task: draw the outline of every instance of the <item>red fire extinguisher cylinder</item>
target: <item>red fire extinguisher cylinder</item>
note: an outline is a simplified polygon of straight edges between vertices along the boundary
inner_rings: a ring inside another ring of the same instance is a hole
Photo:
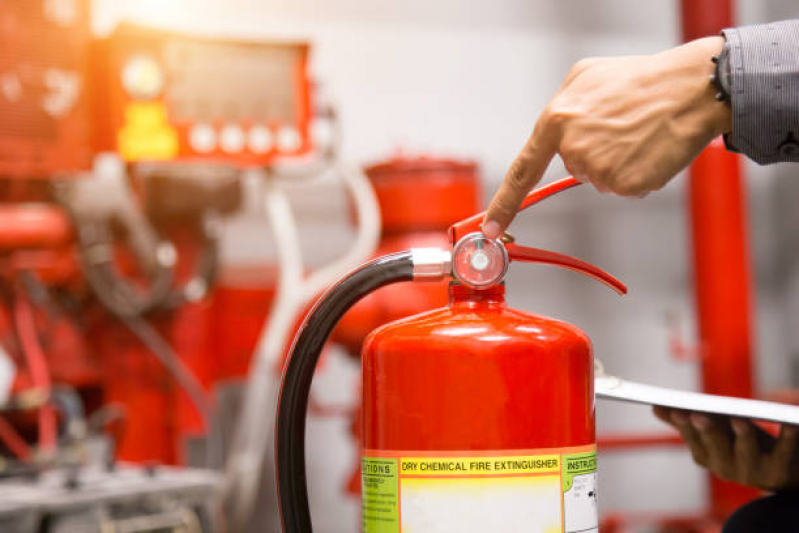
[[[592,276],[623,294],[626,290],[621,282],[594,266],[560,254],[489,239],[478,232],[479,214],[450,228],[454,250],[418,249],[377,259],[343,279],[320,299],[298,334],[284,374],[277,415],[277,468],[281,515],[285,532],[312,532],[306,489],[304,457],[304,428],[310,384],[321,349],[339,318],[360,298],[386,284],[412,280],[452,278],[449,306],[382,326],[368,336],[363,353],[362,515],[364,532],[439,531],[539,531],[567,533],[597,531],[596,463],[592,349],[588,337],[573,325],[506,307],[503,280],[510,261],[539,262],[561,266]],[[530,194],[525,207],[578,183],[568,178]]]

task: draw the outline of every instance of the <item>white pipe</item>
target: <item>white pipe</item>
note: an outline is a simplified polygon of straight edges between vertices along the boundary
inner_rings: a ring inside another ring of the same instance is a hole
[[[302,283],[303,263],[299,238],[294,216],[286,193],[271,180],[266,183],[265,202],[266,211],[276,246],[279,274],[275,300],[270,310],[269,320],[261,337],[250,368],[246,390],[227,466],[223,493],[231,520],[231,531],[244,530],[256,498],[266,449],[273,434],[274,419],[273,408],[281,376],[275,373],[276,362],[282,355],[286,340],[294,324],[299,304],[303,299]]]
[[[339,173],[355,204],[358,223],[358,232],[353,246],[342,256],[331,263],[318,269],[309,276],[303,284],[303,295],[306,300],[317,297],[321,292],[344,275],[355,268],[375,251],[379,242],[381,226],[379,207],[373,187],[361,169],[356,166],[345,168],[341,165]]]
[[[226,473],[224,496],[230,512],[232,530],[244,529],[251,514],[257,497],[265,460],[274,458],[273,441],[276,404],[280,381],[278,362],[282,357],[297,319],[309,301],[347,272],[353,269],[374,252],[379,241],[380,229],[380,215],[376,196],[366,176],[357,167],[339,172],[354,201],[358,218],[358,232],[353,246],[342,256],[329,265],[320,268],[303,281],[303,264],[296,224],[287,197],[273,182],[268,184],[266,199],[267,213],[275,240],[280,272],[276,299],[270,312],[270,320],[262,337],[251,368],[247,389]]]

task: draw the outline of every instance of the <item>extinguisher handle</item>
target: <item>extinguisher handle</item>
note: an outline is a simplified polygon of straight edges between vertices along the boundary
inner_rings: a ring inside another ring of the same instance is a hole
[[[546,185],[529,193],[524,199],[519,208],[520,211],[538,203],[558,193],[581,184],[581,182],[570,176]],[[470,233],[480,231],[480,227],[486,213],[482,212],[454,224],[448,230],[450,241],[453,244],[457,243],[462,237]]]
[[[593,278],[607,285],[620,294],[626,294],[627,288],[621,281],[607,272],[591,264],[567,255],[531,247],[521,246],[503,239],[510,260],[548,264],[573,270]],[[546,185],[529,193],[524,199],[520,206],[519,210],[523,210],[561,192],[581,184],[578,180],[570,176]],[[454,244],[458,243],[467,235],[480,231],[480,226],[485,216],[484,211],[454,224],[449,229],[449,239]]]
[[[617,292],[622,295],[627,293],[627,287],[618,279],[612,275],[596,266],[573,257],[555,252],[545,250],[531,247],[522,246],[512,243],[508,243],[506,249],[510,260],[548,264],[565,268],[578,272],[593,278],[605,284]]]

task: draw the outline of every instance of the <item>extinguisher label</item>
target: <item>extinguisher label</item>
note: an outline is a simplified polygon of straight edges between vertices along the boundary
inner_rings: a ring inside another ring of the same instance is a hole
[[[425,452],[389,452],[382,450],[365,450],[362,460],[362,520],[364,533],[432,533],[457,531],[464,533],[489,531],[551,533],[598,533],[598,521],[596,487],[596,446],[587,447],[505,451]]]

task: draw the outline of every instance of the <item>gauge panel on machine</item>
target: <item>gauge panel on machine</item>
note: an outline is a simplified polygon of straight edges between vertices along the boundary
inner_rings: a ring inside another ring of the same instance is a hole
[[[98,149],[118,152],[127,162],[154,161],[211,161],[241,165],[265,165],[277,158],[302,156],[310,152],[310,85],[306,71],[308,48],[307,44],[223,40],[181,35],[122,24],[110,38],[97,42],[95,53],[96,79],[106,87],[108,95],[96,112]]]

